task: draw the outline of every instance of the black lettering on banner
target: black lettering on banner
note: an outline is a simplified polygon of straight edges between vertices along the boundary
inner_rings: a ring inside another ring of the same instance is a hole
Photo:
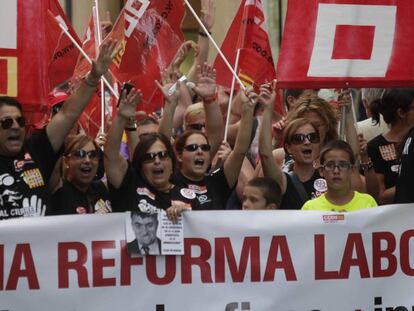
[[[53,59],[56,60],[59,58],[63,58],[65,54],[69,53],[74,47],[74,45],[73,43],[65,47],[59,51],[57,51],[54,55]]]
[[[245,311],[250,311],[250,302],[241,302],[241,309],[239,309],[239,303],[235,302],[230,302],[232,303],[228,303],[225,308],[225,311],[234,311],[238,310]]]
[[[264,58],[270,63],[273,64],[273,60],[272,55],[268,55],[271,53],[269,53],[264,49],[256,42],[253,42],[252,44],[252,48]]]

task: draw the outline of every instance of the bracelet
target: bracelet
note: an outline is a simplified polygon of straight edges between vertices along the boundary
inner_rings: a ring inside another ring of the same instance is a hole
[[[200,30],[199,33],[200,36],[204,37],[208,37],[208,36],[204,31]],[[208,32],[211,36],[211,32],[209,31]]]
[[[133,132],[136,131],[136,127],[125,127],[124,130],[129,132]]]
[[[99,80],[96,82],[90,82],[88,78],[89,78],[89,76],[87,77],[83,80],[86,85],[91,87],[96,88],[99,82]]]
[[[360,168],[363,169],[361,170],[365,172],[370,170],[374,167],[372,161],[370,161],[366,163],[360,163]]]
[[[217,101],[218,96],[217,93],[213,96],[207,97],[206,98],[202,98],[202,101],[205,103],[211,103]]]

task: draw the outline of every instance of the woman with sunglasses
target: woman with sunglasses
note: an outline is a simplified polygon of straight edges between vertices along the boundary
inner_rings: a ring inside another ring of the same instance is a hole
[[[211,162],[210,145],[206,135],[199,131],[185,131],[175,142],[175,150],[179,164],[179,172],[174,178],[174,182],[183,187],[193,189],[196,194],[199,205],[198,208],[204,210],[213,210],[224,209],[227,201],[237,181],[244,158],[249,145],[250,134],[253,126],[253,114],[257,96],[252,89],[248,89],[246,92],[242,92],[242,120],[234,148],[224,162],[222,167],[207,175]]]
[[[148,134],[140,140],[135,149],[131,163],[124,159],[119,152],[122,135],[123,131],[129,120],[135,118],[136,107],[140,100],[142,95],[140,90],[133,89],[127,96],[125,90],[121,95],[121,100],[118,110],[108,134],[107,142],[104,149],[104,162],[107,175],[112,205],[114,212],[135,211],[154,213],[160,210],[167,210],[172,206],[191,208],[195,198],[194,192],[189,189],[183,189],[174,185],[170,180],[175,168],[176,163],[175,156],[170,141],[164,135],[156,133]]]
[[[284,131],[284,151],[291,156],[294,161],[292,172],[287,173],[283,172],[281,168],[274,160],[272,154],[272,137],[271,133],[272,112],[272,108],[275,98],[275,90],[273,86],[269,84],[265,84],[260,87],[259,101],[264,105],[264,110],[260,133],[259,144],[259,150],[264,176],[274,179],[280,186],[283,197],[281,202],[280,209],[300,209],[307,200],[318,196],[327,190],[326,183],[321,177],[314,166],[314,162],[319,157],[320,141],[321,143],[318,127],[314,122],[304,118],[298,118],[290,121]]]
[[[95,179],[102,156],[102,152],[96,142],[91,138],[85,135],[81,134],[75,136],[67,142],[63,158],[64,172],[62,185],[52,196],[52,208],[51,215],[76,214],[99,213],[106,213],[111,212],[111,204],[109,200],[109,194],[105,184],[100,180]]]

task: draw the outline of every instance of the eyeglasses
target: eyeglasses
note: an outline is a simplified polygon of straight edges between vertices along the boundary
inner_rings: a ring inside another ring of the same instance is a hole
[[[71,156],[74,156],[75,158],[82,159],[86,158],[87,156],[92,160],[99,159],[100,157],[100,156],[99,152],[95,150],[87,151],[80,149],[81,150],[77,150],[71,153]]]
[[[345,171],[353,167],[354,166],[350,163],[345,161],[336,162],[332,161],[328,161],[325,165],[320,166],[322,167],[327,171],[334,171],[336,167],[337,168],[341,171]]]
[[[189,124],[188,127],[193,130],[200,131],[204,128],[205,128],[205,124],[199,123],[195,123],[193,124]]]
[[[306,134],[295,134],[291,137],[290,142],[293,144],[298,145],[304,143],[306,139],[311,143],[319,143],[320,141],[320,139],[318,133],[314,132]]]
[[[165,159],[170,157],[170,156],[167,151],[160,151],[158,152],[150,152],[145,154],[143,158],[143,161],[146,162],[151,162],[155,161],[156,157],[158,157],[160,161],[161,160],[165,160]]]
[[[16,118],[8,117],[6,117],[0,120],[0,124],[2,128],[2,129],[6,130],[11,128],[13,125],[14,121],[16,121],[20,128],[23,128],[25,126],[26,122],[25,123],[25,118],[21,116],[20,116]]]
[[[189,152],[194,152],[198,150],[199,148],[203,151],[205,152],[210,151],[211,147],[209,144],[191,144],[184,146],[184,149]]]

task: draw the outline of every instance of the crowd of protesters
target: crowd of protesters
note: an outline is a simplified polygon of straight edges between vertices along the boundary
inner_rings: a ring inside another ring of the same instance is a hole
[[[227,116],[228,93],[216,84],[216,72],[207,62],[208,39],[201,31],[198,43],[185,42],[168,68],[163,72],[157,84],[164,96],[165,101],[161,116],[136,112],[142,96],[138,86],[121,92],[118,108],[107,133],[100,132],[97,138],[89,137],[75,126],[77,121],[95,91],[101,76],[105,74],[117,50],[117,42],[110,40],[103,44],[90,72],[68,97],[63,97],[46,127],[26,135],[25,121],[21,104],[11,97],[0,97],[0,219],[34,216],[136,211],[149,213],[165,210],[173,220],[185,210],[264,209],[319,210],[345,212],[374,207],[381,204],[414,202],[414,192],[409,179],[414,172],[413,160],[414,90],[409,88],[379,89],[362,89],[362,99],[368,118],[356,126],[350,89],[336,94],[335,101],[327,102],[318,90],[285,90],[284,97],[287,112],[285,116],[278,115],[274,110],[277,93],[276,81],[236,91]],[[193,66],[187,74],[187,82],[180,82],[180,66],[191,49],[197,51]],[[212,10],[204,20],[208,31],[212,26]],[[345,126],[345,135],[339,139],[338,126]],[[225,132],[226,120],[230,124]]]

